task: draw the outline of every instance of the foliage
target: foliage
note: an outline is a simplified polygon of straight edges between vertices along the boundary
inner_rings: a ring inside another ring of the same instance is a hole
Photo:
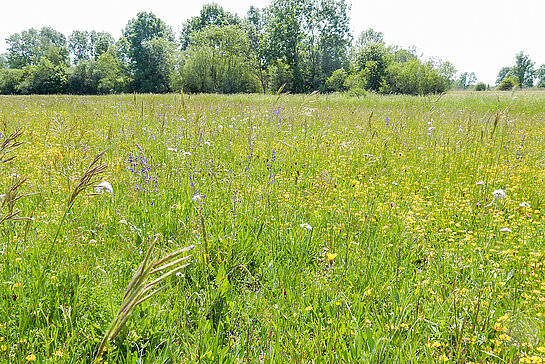
[[[537,83],[537,87],[541,87],[541,88],[545,87],[545,64],[544,64],[537,70],[536,71],[536,76],[538,80]]]
[[[133,80],[133,90],[140,92],[163,92],[168,91],[171,79],[170,71],[172,64],[172,53],[175,47],[174,36],[170,27],[152,13],[140,12],[136,17],[129,21],[123,31],[121,42],[122,45],[121,50],[128,61]]]
[[[376,31],[371,28],[369,28],[363,31],[362,31],[358,37],[356,44],[356,49],[360,49],[366,47],[367,45],[374,44],[385,44],[384,41],[384,37],[382,32]]]
[[[31,66],[36,65],[41,62],[42,57],[48,57],[55,65],[68,64],[68,52],[66,46],[66,39],[63,34],[49,27],[44,27],[39,31],[33,28],[12,35],[6,39],[8,46],[8,63],[11,68],[22,68],[26,66]]]
[[[455,85],[457,88],[464,89],[468,89],[475,85],[477,79],[476,75],[472,72],[468,73],[469,72],[464,72],[462,73],[461,73],[457,80]]]
[[[393,63],[387,70],[388,81],[387,82],[388,88],[384,90],[393,93],[416,95],[424,95],[432,93],[441,93],[446,91],[449,86],[448,81],[440,75],[438,70],[434,69],[430,63],[423,63],[418,60],[410,60],[404,63]]]
[[[17,93],[19,85],[23,79],[23,70],[17,69],[2,68],[0,71],[0,94],[6,95],[13,94]]]
[[[516,63],[512,71],[513,75],[517,78],[521,87],[533,87],[534,71],[533,66],[534,68],[535,63],[531,61],[528,55],[525,55],[521,50],[516,56]]]
[[[188,57],[183,67],[182,76],[183,89],[192,92],[217,92],[226,93],[257,92],[260,88],[258,79],[252,71],[250,64],[250,46],[247,34],[238,26],[228,26],[222,27],[210,26],[193,34],[187,51]]]
[[[499,89],[497,90],[510,90],[515,87],[520,85],[520,84],[516,76],[508,76],[501,81],[497,88]]]
[[[205,4],[201,10],[199,16],[193,17],[183,24],[180,40],[181,49],[184,50],[188,48],[190,44],[191,38],[194,32],[200,31],[210,26],[216,26],[221,27],[233,25],[240,25],[240,20],[236,14],[232,14],[224,10],[223,7],[215,3]]]
[[[483,82],[477,82],[479,83],[475,84],[474,89],[476,91],[484,91],[488,90],[488,86]]]
[[[365,79],[365,87],[370,90],[375,91],[381,91],[386,85],[387,68],[388,68],[392,61],[392,55],[382,43],[370,43],[365,46],[356,53],[355,64],[355,68],[357,72],[364,72],[363,78]]]
[[[328,91],[337,91],[335,92],[344,91],[345,89],[345,82],[348,76],[348,73],[343,69],[345,68],[341,68],[334,71],[331,76],[327,79],[326,84]]]

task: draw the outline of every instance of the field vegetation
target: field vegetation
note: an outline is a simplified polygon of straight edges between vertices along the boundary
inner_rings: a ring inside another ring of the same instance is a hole
[[[541,92],[482,92],[428,96],[256,95],[211,95],[9,96],[0,97],[0,269],[0,362],[92,362],[103,338],[111,338],[98,360],[111,363],[203,362],[208,363],[409,362],[540,363],[545,360],[545,220],[543,187],[545,180],[545,95]],[[143,273],[155,261],[187,247],[164,272],[172,273],[158,281]],[[128,310],[117,310],[152,285],[162,290]]]

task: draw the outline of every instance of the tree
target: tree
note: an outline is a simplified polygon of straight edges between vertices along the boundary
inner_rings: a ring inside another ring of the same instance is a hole
[[[385,86],[387,70],[388,67],[392,61],[392,57],[383,43],[369,43],[357,52],[355,60],[355,67],[356,71],[362,73],[366,81],[366,89],[378,92]]]
[[[536,72],[536,76],[538,80],[537,83],[537,87],[545,87],[545,64],[543,64]]]
[[[163,92],[168,91],[170,80],[170,70],[168,66],[171,62],[170,58],[175,47],[174,38],[171,28],[153,14],[153,13],[139,12],[136,18],[131,19],[124,29],[121,41],[121,47],[125,57],[129,63],[129,69],[131,70],[134,81],[133,90],[140,92]]]
[[[41,62],[41,58],[45,56],[56,65],[68,63],[68,53],[66,45],[66,39],[63,34],[49,27],[44,27],[39,31],[33,28],[12,35],[6,39],[8,46],[8,63],[11,68],[21,68],[28,66],[36,65]]]
[[[92,31],[91,32],[74,30],[68,38],[68,48],[74,60],[74,64],[77,64],[83,60],[97,59],[101,54],[107,52],[110,47],[114,45],[114,39],[109,33]]]
[[[456,81],[456,87],[462,89],[467,89],[473,86],[477,80],[476,76],[473,72],[467,73],[469,72],[463,72],[458,78]]]
[[[502,67],[499,72],[497,77],[496,84],[497,85],[499,85],[505,78],[513,75],[513,69],[510,67]]]
[[[535,76],[535,72],[533,68],[535,63],[531,61],[528,55],[525,55],[521,50],[516,56],[516,62],[515,66],[512,71],[513,75],[517,77],[520,87],[533,87],[533,81]]]
[[[341,68],[348,67],[348,47],[351,42],[351,37],[349,23],[349,19],[347,13],[348,7],[344,1],[322,0],[320,4],[318,15],[319,37],[319,47],[320,67],[318,75],[315,77],[321,84],[336,70]]]
[[[77,64],[81,61],[85,60],[89,60],[91,56],[89,37],[89,33],[86,31],[82,31],[74,30],[71,34],[68,39],[68,48],[70,53],[74,58],[74,64]]]
[[[498,86],[498,90],[500,90],[504,91],[513,89],[515,87],[520,85],[516,76],[509,76],[505,78],[504,78]]]
[[[220,92],[225,93],[248,92],[255,92],[259,90],[260,81],[252,70],[249,58],[250,48],[247,34],[238,26],[211,26],[192,34],[182,74],[183,89],[193,92]]]
[[[225,11],[220,5],[213,3],[204,5],[200,12],[199,16],[193,17],[183,24],[180,41],[181,49],[184,50],[188,47],[192,33],[199,31],[209,26],[218,26],[239,25],[240,21],[237,16]]]
[[[368,45],[371,44],[384,44],[383,33],[378,31],[373,30],[372,28],[368,28],[368,29],[361,32],[357,40],[356,44],[356,48],[363,48]]]
[[[332,75],[327,79],[326,84],[326,86],[328,91],[335,91],[337,92],[346,90],[345,82],[348,76],[348,73],[343,69],[345,68],[341,68],[336,70],[332,73]]]

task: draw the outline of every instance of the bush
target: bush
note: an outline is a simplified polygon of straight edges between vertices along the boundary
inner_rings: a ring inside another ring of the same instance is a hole
[[[326,86],[328,91],[339,92],[337,91],[342,91],[346,90],[346,88],[344,84],[346,79],[347,79],[348,75],[344,68],[340,68],[340,69],[335,70],[332,74],[326,81]]]
[[[503,79],[498,87],[498,90],[510,90],[514,87],[519,85],[518,80],[517,78],[513,76],[510,76]]]
[[[485,91],[489,88],[488,87],[484,82],[479,82],[474,86],[474,90],[477,91]]]

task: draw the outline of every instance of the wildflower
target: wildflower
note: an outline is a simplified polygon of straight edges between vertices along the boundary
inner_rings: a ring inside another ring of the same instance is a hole
[[[458,131],[458,133],[463,133],[463,129],[461,128],[459,128]]]
[[[395,181],[393,181],[392,184],[393,185],[397,186],[399,184]]]
[[[329,262],[333,262],[337,255],[336,253],[329,253],[329,251],[326,255],[327,258]]]
[[[502,232],[512,232],[512,230],[508,227],[502,227],[504,228],[500,228],[499,231]]]
[[[428,128],[428,132],[431,133],[434,129],[435,131],[435,127],[432,126]]]
[[[113,189],[111,184],[109,182],[105,181],[104,181],[95,186],[95,190],[97,193],[101,193],[104,191],[105,191],[111,194],[113,193]]]
[[[192,201],[196,202],[198,201],[202,201],[206,196],[207,195],[203,195],[197,192],[198,193],[195,193],[192,197]]]
[[[178,151],[177,148],[172,148],[170,147],[166,149],[169,151],[176,152]]]
[[[519,207],[526,208],[527,208],[531,207],[529,203],[525,202],[521,202],[520,204],[519,202]]]
[[[300,227],[307,229],[309,231],[313,230],[312,229],[312,226],[310,224],[306,223],[302,223],[301,225],[300,223]]]
[[[307,311],[311,311],[313,309],[312,306],[308,306],[304,309]]]
[[[506,198],[507,196],[506,192],[502,189],[498,189],[493,191],[493,195],[496,200],[502,200]]]
[[[542,347],[537,347],[536,350],[541,353],[545,353],[545,347],[541,346]]]
[[[35,361],[37,359],[35,355],[33,354],[29,354],[31,355],[27,355],[26,358],[27,361]]]
[[[211,141],[210,140],[206,140],[204,143],[205,145],[210,146],[211,145]]]
[[[191,154],[191,152],[187,151],[183,151],[182,154],[182,156],[190,156]]]
[[[482,180],[478,182],[477,181],[476,185],[486,185],[486,182],[483,180]]]

